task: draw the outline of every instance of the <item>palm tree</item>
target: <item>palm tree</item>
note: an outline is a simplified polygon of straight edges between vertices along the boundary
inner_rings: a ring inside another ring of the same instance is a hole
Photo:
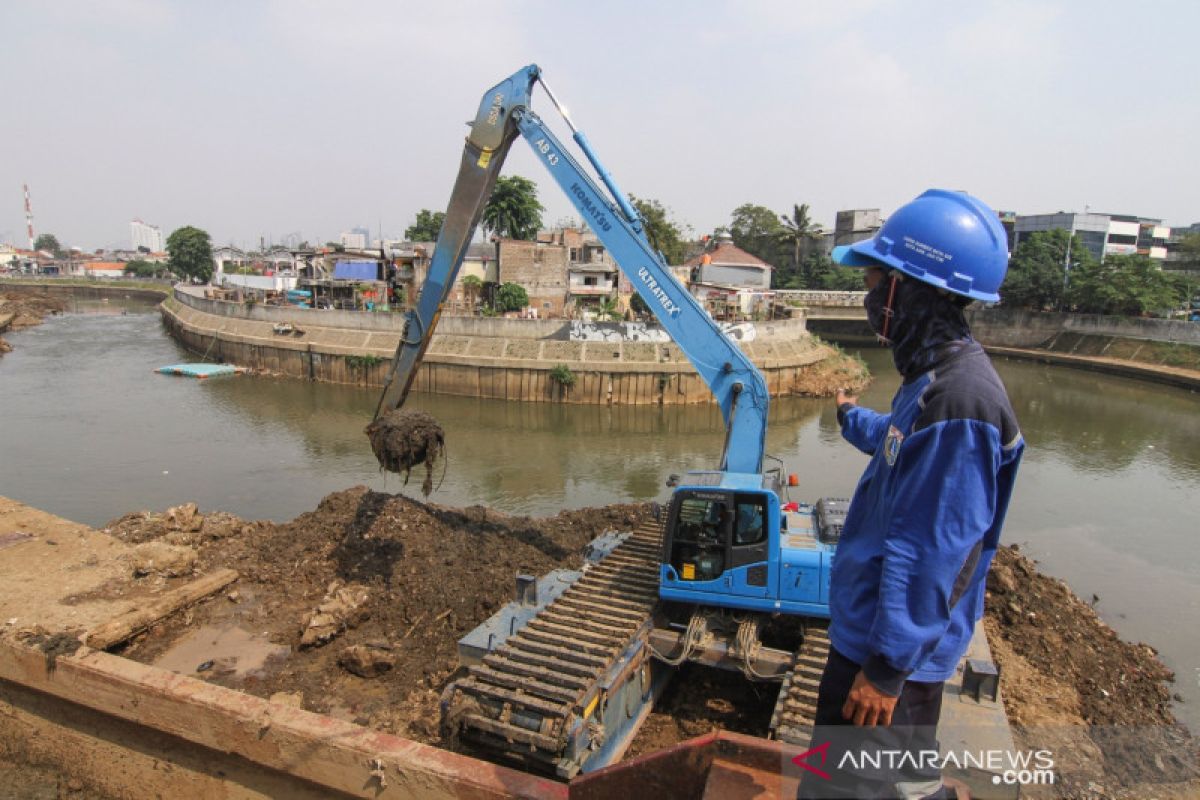
[[[541,213],[545,208],[537,201],[537,187],[533,181],[520,176],[499,177],[483,213],[482,221],[485,231],[512,239],[533,240],[542,225]]]
[[[804,270],[804,265],[807,260],[813,245],[820,238],[820,231],[818,226],[814,225],[809,216],[809,204],[804,204],[794,205],[792,216],[780,215],[784,230],[781,236],[783,243],[792,249],[792,267],[796,275],[804,278],[806,283],[809,276],[802,276]]]

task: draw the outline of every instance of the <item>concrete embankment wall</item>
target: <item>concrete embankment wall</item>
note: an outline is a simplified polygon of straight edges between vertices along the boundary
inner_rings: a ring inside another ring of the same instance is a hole
[[[1033,348],[1046,346],[1055,336],[1065,333],[1081,336],[1096,336],[1186,344],[1200,347],[1200,324],[1183,321],[1066,313],[1040,312],[1000,308],[982,308],[971,310],[968,315],[974,333],[982,342],[999,346]]]
[[[713,396],[681,351],[658,327],[628,323],[584,323],[556,320],[448,317],[440,320],[414,384],[415,391],[510,400],[596,404],[678,404],[710,402]],[[241,304],[207,298],[196,291],[179,288],[161,307],[164,324],[185,347],[205,357],[275,373],[337,383],[382,387],[401,336],[402,315],[308,310]],[[806,376],[833,352],[808,336],[803,318],[776,322],[737,324],[728,332],[764,373],[772,395],[806,393]],[[552,379],[549,372],[560,364],[575,375],[575,384],[567,389]]]

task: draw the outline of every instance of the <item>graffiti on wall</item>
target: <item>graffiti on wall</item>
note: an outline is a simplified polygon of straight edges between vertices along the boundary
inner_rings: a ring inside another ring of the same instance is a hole
[[[638,322],[597,322],[571,321],[568,331],[568,340],[579,342],[632,342],[669,343],[672,339],[660,325]],[[722,331],[731,339],[738,342],[747,342],[756,340],[757,332],[754,323],[742,322],[740,323],[717,323]]]

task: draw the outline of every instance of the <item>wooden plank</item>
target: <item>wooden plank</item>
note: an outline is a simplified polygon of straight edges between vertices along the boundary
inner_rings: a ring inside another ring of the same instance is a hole
[[[41,651],[4,639],[0,643],[0,678],[223,753],[234,753],[256,764],[287,773],[350,796],[366,798],[502,798],[519,797],[567,799],[567,785],[558,783],[325,716],[287,706],[95,650],[84,649],[72,656],[60,656],[51,672]]]
[[[135,609],[98,626],[88,633],[85,640],[88,646],[98,650],[105,650],[128,639],[175,612],[222,589],[237,580],[239,574],[233,569],[221,569],[164,593],[159,599],[147,606]]]

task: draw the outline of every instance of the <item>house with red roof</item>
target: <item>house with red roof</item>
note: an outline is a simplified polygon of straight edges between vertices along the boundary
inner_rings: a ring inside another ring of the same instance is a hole
[[[760,314],[768,315],[774,300],[774,293],[771,289],[772,265],[736,246],[728,235],[722,235],[700,254],[686,261],[683,266],[690,271],[689,289],[714,318],[723,320],[752,318]]]

